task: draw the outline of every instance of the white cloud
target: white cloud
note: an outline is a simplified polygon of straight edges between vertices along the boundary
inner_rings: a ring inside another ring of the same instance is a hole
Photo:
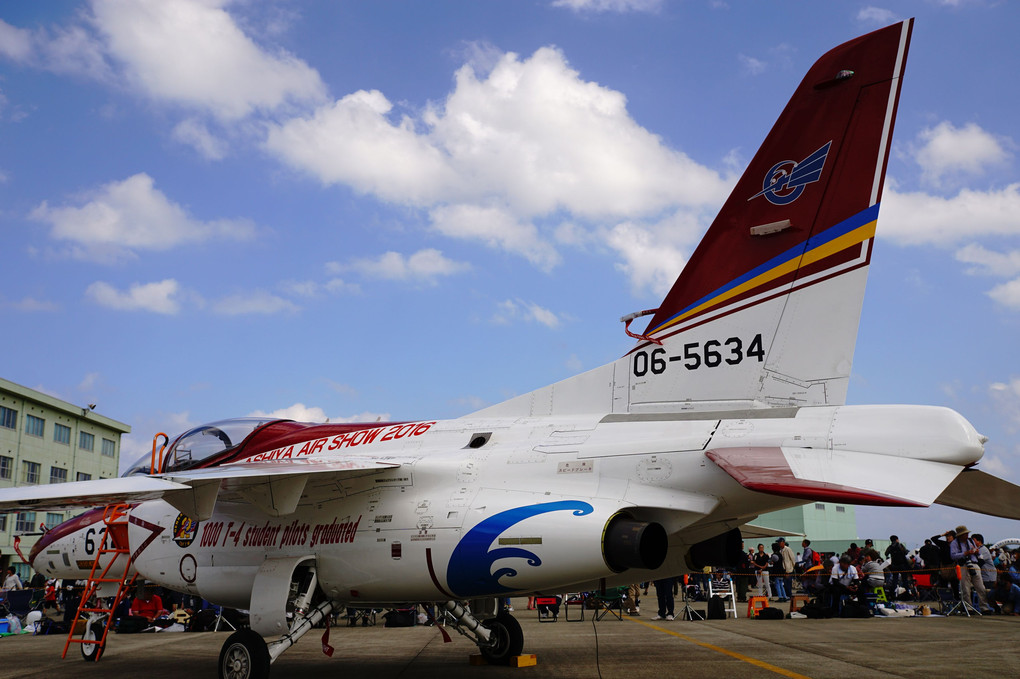
[[[738,59],[745,70],[751,75],[758,75],[764,72],[767,67],[767,63],[761,60],[741,53],[742,54],[738,54]]]
[[[328,418],[323,409],[316,406],[307,406],[302,403],[296,403],[288,407],[279,409],[269,412],[258,410],[252,412],[247,415],[250,417],[264,417],[295,420],[301,422],[314,422],[321,423],[325,422]]]
[[[968,175],[982,175],[988,166],[1002,165],[1012,157],[1008,149],[1014,145],[1011,140],[998,138],[974,123],[968,123],[959,129],[946,120],[931,128],[927,128],[919,134],[920,146],[914,151],[915,158],[922,169],[922,180],[933,186],[940,186],[947,176]]]
[[[1001,235],[1015,235],[1020,233],[1020,183],[1013,183],[1001,189],[980,190],[962,189],[954,196],[948,198],[921,192],[898,192],[887,183],[882,204],[878,235],[903,245],[931,244],[945,247],[984,236]]]
[[[227,0],[93,0],[92,22],[103,37],[109,54],[123,65],[129,82],[153,99],[167,101],[210,113],[224,120],[236,120],[257,111],[272,111],[291,102],[317,102],[324,98],[325,88],[317,72],[300,59],[282,50],[271,53],[263,49],[244,33],[232,16],[224,10]]]
[[[39,299],[31,296],[27,296],[17,301],[7,302],[0,299],[0,308],[8,308],[24,312],[52,312],[60,310],[60,305],[49,300]]]
[[[1020,427],[1020,377],[1013,377],[1007,382],[998,382],[990,384],[988,390],[989,396],[999,412],[1004,415],[1014,427]]]
[[[592,221],[653,218],[680,205],[694,207],[716,206],[724,199],[731,181],[663,144],[661,139],[638,125],[627,112],[625,95],[581,78],[557,48],[542,48],[525,60],[510,52],[493,59],[492,50],[474,50],[485,55],[484,64],[469,63],[456,72],[456,86],[441,104],[431,105],[421,114],[395,114],[393,104],[379,91],[356,91],[306,117],[270,125],[265,147],[292,167],[308,173],[327,185],[342,184],[385,200],[428,210],[436,229],[449,236],[479,240],[524,257],[546,271],[560,259],[536,223],[555,214],[557,224],[571,218]]]
[[[993,300],[1002,305],[1011,309],[1020,310],[1020,278],[995,286],[987,293]]]
[[[445,235],[458,238],[480,241],[491,247],[499,248],[508,252],[521,255],[540,269],[549,271],[560,262],[560,256],[549,242],[544,240],[533,223],[518,220],[506,209],[465,204],[438,207],[430,212],[434,228]]]
[[[282,313],[295,313],[301,309],[292,302],[276,295],[260,290],[234,294],[215,301],[211,304],[211,310],[216,314],[231,316],[256,314],[267,315]]]
[[[1020,250],[1014,250],[1003,253],[992,251],[976,243],[972,243],[957,251],[955,257],[959,262],[975,265],[966,272],[973,275],[986,275],[1002,277],[1011,277],[1020,274]]]
[[[1001,477],[1008,477],[1012,475],[1010,470],[1001,457],[990,455],[986,452],[980,462],[981,470],[995,475]]]
[[[111,82],[115,79],[107,61],[103,47],[86,29],[80,26],[71,26],[62,28],[54,28],[52,34],[42,29],[36,34],[42,67],[55,72],[81,75],[101,81]]]
[[[447,258],[437,249],[423,249],[409,256],[391,251],[372,259],[356,259],[348,266],[368,276],[390,280],[414,280],[433,283],[438,277],[452,275],[468,270],[470,265]]]
[[[419,205],[428,204],[452,190],[458,180],[441,150],[415,132],[414,122],[405,116],[395,124],[387,118],[393,106],[379,91],[358,91],[343,98],[331,105],[319,108],[310,118],[295,118],[280,126],[271,125],[266,142],[267,148],[288,163],[313,175],[325,184],[346,184],[363,193],[372,193],[384,200]]]
[[[222,160],[227,154],[227,145],[225,141],[214,136],[203,122],[195,118],[188,118],[176,125],[172,132],[172,137],[176,140],[192,147],[203,157],[210,160]]]
[[[515,321],[537,322],[551,329],[557,329],[562,321],[555,313],[534,303],[521,300],[508,300],[498,303],[496,312],[492,318],[492,322],[501,325],[505,325]]]
[[[107,82],[111,81],[111,72],[104,55],[101,43],[82,26],[57,27],[50,29],[40,27],[34,30],[19,28],[0,20],[0,56],[9,58],[17,62],[54,72],[81,75]]]
[[[77,244],[74,254],[85,259],[108,260],[131,255],[134,250],[166,250],[182,244],[217,238],[240,240],[251,238],[256,230],[247,220],[228,220],[200,221],[191,217],[183,207],[171,201],[155,187],[153,179],[143,172],[119,182],[114,181],[87,195],[87,202],[80,206],[52,207],[45,201],[32,211],[31,218],[51,224],[51,238]]]
[[[180,303],[177,298],[180,293],[179,283],[173,279],[167,279],[159,282],[131,285],[127,291],[122,292],[105,282],[99,281],[92,283],[86,290],[85,295],[102,306],[123,311],[143,311],[171,315],[178,313],[180,309]]]
[[[890,10],[871,6],[860,9],[857,15],[857,20],[863,22],[876,24],[884,26],[893,23],[897,17],[895,13]]]
[[[0,19],[0,55],[21,62],[28,60],[32,52],[32,36],[30,31],[13,26]]]
[[[384,421],[390,420],[390,413],[382,413],[364,412],[350,416],[328,417],[323,409],[317,406],[307,406],[302,403],[296,403],[288,407],[279,409],[269,412],[258,410],[248,414],[252,417],[264,417],[295,420],[301,422],[323,423],[327,422],[336,423],[370,423]]]
[[[552,6],[568,8],[576,12],[618,12],[623,13],[632,11],[645,12],[657,12],[663,4],[663,0],[553,0]]]
[[[631,282],[632,290],[636,295],[646,289],[659,296],[664,296],[672,286],[686,263],[688,256],[703,228],[697,216],[686,212],[678,211],[673,216],[654,224],[638,224],[630,221],[618,224],[608,231],[606,238],[608,244],[624,260],[615,267],[626,274]]]

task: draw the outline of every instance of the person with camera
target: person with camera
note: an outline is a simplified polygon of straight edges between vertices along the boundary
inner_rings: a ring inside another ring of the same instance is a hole
[[[976,555],[978,564],[981,570],[981,575],[983,583],[987,592],[994,588],[998,577],[998,573],[991,552],[984,543],[984,538],[982,534],[976,533],[971,538],[977,547],[978,551]]]
[[[982,577],[978,557],[979,548],[969,536],[969,530],[964,524],[955,529],[955,539],[950,542],[950,554],[953,561],[959,568],[960,574],[960,589],[961,599],[969,605],[972,601],[972,592],[977,592],[979,609],[983,613],[989,613],[994,612],[987,600],[987,594]]]

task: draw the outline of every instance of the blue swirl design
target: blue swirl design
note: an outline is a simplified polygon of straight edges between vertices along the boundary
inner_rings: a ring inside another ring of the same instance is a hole
[[[447,569],[447,582],[450,590],[456,595],[464,598],[482,595],[496,595],[512,591],[516,588],[503,586],[499,581],[503,576],[512,577],[517,575],[517,570],[509,567],[500,568],[492,573],[492,566],[498,560],[508,558],[525,558],[529,566],[536,567],[541,565],[541,559],[533,552],[516,547],[489,549],[501,534],[514,525],[526,519],[549,512],[572,510],[575,517],[592,513],[595,509],[588,503],[575,500],[566,500],[519,507],[498,513],[478,523],[462,538],[453,551]]]

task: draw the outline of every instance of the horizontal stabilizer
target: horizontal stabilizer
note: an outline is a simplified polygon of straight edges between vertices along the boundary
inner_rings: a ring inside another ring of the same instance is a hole
[[[934,502],[938,504],[1009,519],[1020,520],[1020,487],[990,474],[974,469],[964,469]]]
[[[5,489],[0,496],[0,512],[29,510],[38,511],[86,508],[117,503],[132,503],[162,498],[166,493],[191,492],[189,486],[164,479],[144,476],[132,476],[107,479],[27,486]]]
[[[799,533],[749,523],[738,526],[743,539],[750,540],[757,540],[772,537],[776,538],[781,537],[803,537],[804,533]]]
[[[769,447],[725,448],[706,451],[706,455],[744,487],[759,492],[812,501],[843,502],[851,504],[894,506],[929,506],[960,472],[960,466],[911,458],[841,450]]]

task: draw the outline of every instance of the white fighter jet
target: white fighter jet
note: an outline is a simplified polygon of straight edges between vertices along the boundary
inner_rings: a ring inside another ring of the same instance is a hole
[[[742,526],[761,514],[812,501],[923,507],[935,502],[1019,519],[1020,489],[975,469],[986,441],[963,416],[947,408],[903,405],[846,406],[846,395],[912,20],[849,41],[824,55],[810,69],[677,280],[642,333],[630,332],[635,346],[612,363],[455,420],[333,425],[239,419],[215,423],[186,432],[124,478],[0,490],[0,511],[125,504],[116,520],[95,509],[43,535],[30,556],[33,567],[52,577],[86,578],[97,558],[105,567],[119,555],[101,548],[109,541],[126,551],[109,580],[136,572],[150,582],[250,612],[251,627],[231,635],[220,653],[220,677],[266,677],[271,662],[321,619],[340,606],[370,607],[405,602],[438,602],[492,662],[507,662],[525,646],[520,626],[507,611],[481,621],[461,604],[470,599],[597,589],[735,563]],[[98,658],[106,613],[92,610],[86,658]]]

